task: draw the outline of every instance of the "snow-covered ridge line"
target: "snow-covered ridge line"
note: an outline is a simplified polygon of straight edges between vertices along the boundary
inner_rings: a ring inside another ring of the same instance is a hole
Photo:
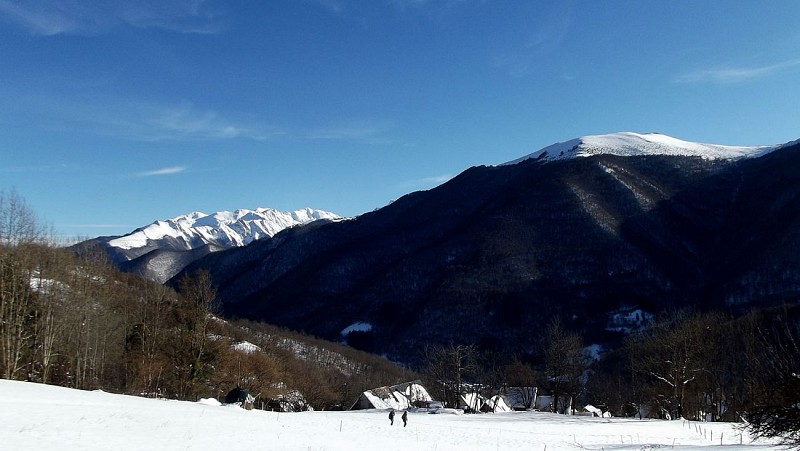
[[[110,246],[128,250],[147,246],[149,242],[169,238],[173,238],[184,243],[187,250],[211,243],[226,247],[243,246],[261,238],[270,237],[286,228],[322,219],[337,220],[340,216],[330,212],[308,208],[292,211],[281,211],[269,208],[258,208],[254,210],[240,209],[233,211],[222,211],[211,214],[200,212],[193,212],[170,219],[156,221],[129,234],[108,241]]]
[[[685,141],[658,133],[652,133],[642,134],[630,132],[620,132],[603,135],[590,135],[550,145],[538,151],[518,159],[502,164],[511,165],[530,159],[545,161],[551,161],[605,154],[622,156],[658,155],[689,156],[712,160],[733,160],[759,157],[790,144],[780,145],[754,146],[734,146],[709,144]]]

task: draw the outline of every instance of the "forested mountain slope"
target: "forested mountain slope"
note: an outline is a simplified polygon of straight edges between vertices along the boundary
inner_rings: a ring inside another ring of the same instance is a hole
[[[295,228],[243,248],[212,254],[188,267],[209,269],[227,315],[263,320],[335,340],[352,323],[363,322],[373,327],[355,334],[359,346],[405,361],[416,360],[423,343],[475,342],[484,348],[513,353],[534,352],[541,338],[540,327],[555,314],[593,343],[614,340],[625,327],[618,322],[627,312],[642,310],[641,316],[686,306],[740,310],[795,301],[800,290],[800,148],[796,143],[767,151],[758,147],[758,158],[729,159],[679,154],[613,155],[601,152],[580,158],[552,159],[528,158],[511,165],[471,168],[438,188],[405,196],[386,207],[348,221]]]

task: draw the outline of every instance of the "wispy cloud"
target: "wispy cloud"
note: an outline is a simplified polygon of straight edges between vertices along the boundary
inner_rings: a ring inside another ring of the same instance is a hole
[[[485,0],[382,0],[383,4],[402,12],[411,11],[445,11],[462,4],[487,1]],[[343,14],[356,11],[361,7],[358,2],[351,0],[303,0],[307,3],[316,5],[330,12],[337,14]],[[375,3],[380,3],[376,0]]]
[[[244,119],[232,119],[217,111],[198,107],[191,102],[183,102],[175,104],[162,104],[115,98],[104,98],[102,102],[94,102],[60,93],[41,93],[27,94],[11,93],[12,98],[16,97],[21,109],[27,114],[34,114],[41,125],[56,130],[66,129],[118,139],[149,142],[166,141],[197,141],[243,139],[263,141],[286,133],[273,126],[248,121]]]
[[[40,164],[42,165],[18,166],[6,166],[0,167],[0,172],[11,173],[53,173],[76,172],[85,169],[81,166],[76,164]]]
[[[307,2],[315,4],[329,11],[337,14],[341,13],[344,9],[344,4],[342,0],[304,0]]]
[[[416,182],[420,184],[426,184],[437,185],[445,182],[451,179],[453,175],[447,174],[435,176],[418,179]]]
[[[420,7],[428,5],[435,2],[432,0],[388,0],[388,2],[394,6],[399,8],[404,9],[412,7]]]
[[[443,174],[439,175],[410,180],[404,182],[400,184],[400,188],[405,189],[429,189],[437,186],[450,180],[453,176],[449,174]]]
[[[178,174],[186,171],[187,168],[183,166],[173,166],[137,173],[136,176],[141,177],[161,176]]]
[[[156,136],[190,137],[220,139],[241,138],[248,138],[258,140],[264,140],[273,135],[281,134],[280,132],[263,130],[257,128],[234,123],[220,116],[217,112],[210,110],[199,110],[191,104],[187,103],[176,107],[158,107],[152,119],[148,119],[144,125],[149,125],[154,132]]]
[[[390,4],[399,9],[403,10],[411,8],[433,7],[448,8],[475,0],[385,0]]]
[[[78,0],[0,0],[0,16],[4,16],[34,34],[47,36],[62,34],[92,35],[106,32],[116,27],[125,25],[140,28],[159,28],[184,33],[213,33],[222,29],[218,12],[209,6],[207,0],[142,0],[134,2],[123,0],[90,1]]]
[[[745,82],[767,77],[793,68],[800,67],[800,59],[794,59],[774,64],[751,67],[728,67],[697,70],[680,75],[673,80],[677,83],[734,83]]]
[[[559,49],[572,26],[575,13],[575,6],[570,2],[562,2],[544,14],[537,27],[524,43],[516,48],[508,49],[494,58],[493,65],[498,68],[506,71],[509,76],[516,78],[524,77],[532,72],[540,65],[543,58]]]
[[[308,136],[312,139],[321,140],[332,140],[355,141],[377,144],[392,142],[386,137],[386,133],[391,130],[394,126],[391,121],[379,120],[364,120],[362,119],[321,127],[311,131]]]

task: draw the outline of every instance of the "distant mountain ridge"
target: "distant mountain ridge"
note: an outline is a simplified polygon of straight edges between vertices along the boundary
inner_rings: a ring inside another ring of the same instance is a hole
[[[673,156],[698,157],[709,160],[735,160],[762,156],[781,147],[777,145],[751,146],[732,146],[692,142],[682,140],[658,133],[649,133],[643,134],[631,132],[621,132],[601,135],[589,135],[563,142],[553,144],[521,158],[503,164],[511,165],[530,159],[542,161],[552,161],[597,155],[642,156],[666,155]]]
[[[320,220],[340,220],[340,215],[326,211],[307,208],[291,211],[282,211],[270,208],[258,208],[254,210],[242,209],[231,211],[221,211],[210,214],[194,212],[166,220],[158,220],[123,236],[100,237],[77,244],[78,249],[89,245],[100,245],[109,256],[111,261],[123,271],[137,273],[162,283],[193,261],[211,252],[247,245],[257,240],[271,237],[284,229]]]
[[[145,227],[140,228],[131,233],[108,241],[109,246],[127,250],[147,247],[150,242],[162,240],[168,237],[173,238],[185,244],[185,251],[208,245],[215,245],[223,248],[243,246],[261,238],[270,237],[286,228],[322,219],[335,220],[341,217],[331,212],[307,208],[293,211],[281,211],[269,208],[259,208],[255,210],[241,209],[233,211],[221,211],[211,214],[194,212],[167,220],[159,220]]]

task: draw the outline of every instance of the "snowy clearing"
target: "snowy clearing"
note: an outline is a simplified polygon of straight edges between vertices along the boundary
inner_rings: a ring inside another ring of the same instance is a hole
[[[330,412],[281,413],[243,410],[237,407],[210,405],[206,402],[197,403],[148,399],[100,392],[89,392],[31,383],[0,380],[0,448],[17,450],[50,449],[68,450],[111,449],[117,450],[190,449],[346,450],[355,449],[500,450],[547,450],[570,449],[613,450],[647,450],[661,448],[691,450],[724,444],[726,450],[749,450],[780,449],[765,442],[754,443],[733,424],[598,418],[578,416],[571,417],[537,412],[471,415],[436,415],[421,411],[410,411],[408,427],[404,428],[399,413],[391,427],[385,410]]]

